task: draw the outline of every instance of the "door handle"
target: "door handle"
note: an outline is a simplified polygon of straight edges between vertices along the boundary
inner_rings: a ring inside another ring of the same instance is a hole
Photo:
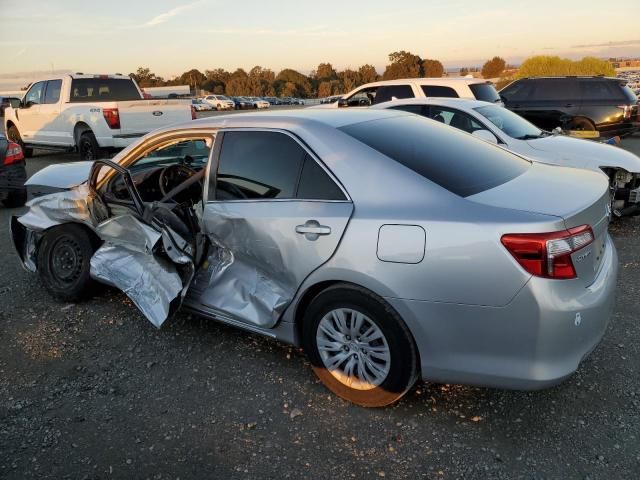
[[[298,225],[295,229],[296,233],[305,235],[306,239],[312,241],[316,240],[321,235],[329,235],[331,232],[331,228],[328,226],[321,225],[318,221],[314,220],[309,220],[303,225]]]
[[[574,107],[574,104],[570,103],[568,103],[564,106],[567,108],[570,107]]]

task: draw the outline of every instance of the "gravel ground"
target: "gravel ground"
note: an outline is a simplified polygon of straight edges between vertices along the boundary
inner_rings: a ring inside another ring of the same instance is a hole
[[[519,392],[449,385],[419,384],[394,407],[373,410],[355,407],[333,396],[318,383],[301,352],[285,345],[186,314],[179,314],[159,331],[141,316],[125,296],[113,290],[79,305],[53,302],[34,277],[22,270],[12,249],[7,224],[15,210],[0,209],[0,261],[0,479],[41,478],[147,478],[152,479],[199,478],[502,478],[623,479],[638,478],[640,463],[640,309],[637,298],[640,281],[640,218],[615,223],[611,228],[620,256],[619,294],[615,314],[602,343],[571,378],[559,386],[542,392]],[[29,160],[30,173],[52,163],[75,158],[68,155],[42,155]],[[625,146],[640,153],[640,137],[625,140]]]

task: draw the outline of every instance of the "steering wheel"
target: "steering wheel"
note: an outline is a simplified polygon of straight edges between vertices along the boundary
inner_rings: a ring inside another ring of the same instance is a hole
[[[162,169],[158,179],[160,191],[164,197],[173,189],[197,173],[194,169],[182,164],[175,164]],[[199,183],[195,183],[194,185],[177,194],[172,200],[178,203],[181,203],[202,195],[202,188]]]

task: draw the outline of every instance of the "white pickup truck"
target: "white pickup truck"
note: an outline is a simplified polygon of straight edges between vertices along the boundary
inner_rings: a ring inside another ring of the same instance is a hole
[[[155,129],[196,118],[190,100],[145,100],[139,87],[133,79],[124,75],[101,75],[73,74],[36,81],[30,87],[17,108],[6,108],[5,113],[5,129],[8,138],[22,146],[26,157],[30,157],[34,148],[73,149],[79,152],[82,160],[97,159],[104,151],[125,148],[137,138]]]

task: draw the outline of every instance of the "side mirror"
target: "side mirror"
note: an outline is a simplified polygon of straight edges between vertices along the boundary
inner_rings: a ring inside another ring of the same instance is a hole
[[[344,108],[349,106],[349,104],[348,99],[340,98],[337,103],[339,108]]]
[[[496,144],[499,142],[498,141],[494,134],[493,135],[490,131],[483,129],[479,129],[481,130],[476,130],[472,132],[473,137],[474,136],[490,143]]]

